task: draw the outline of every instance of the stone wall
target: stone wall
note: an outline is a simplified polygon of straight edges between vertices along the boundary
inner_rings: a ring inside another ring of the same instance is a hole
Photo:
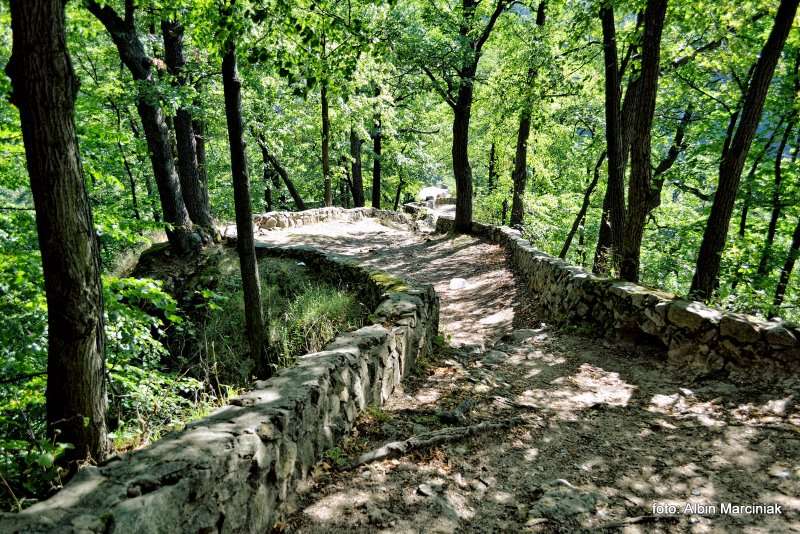
[[[701,303],[684,300],[670,294],[622,281],[599,277],[537,250],[514,229],[473,222],[472,233],[505,247],[512,266],[527,286],[527,295],[541,317],[558,324],[582,325],[603,336],[622,336],[642,342],[657,342],[666,348],[669,361],[697,377],[712,374],[722,374],[741,381],[782,376],[800,370],[800,327],[781,321],[762,321],[750,316],[717,310]],[[421,204],[408,204],[404,209],[417,218],[432,219],[437,232],[445,233],[453,230],[453,219],[446,216],[440,217]]]
[[[392,223],[415,226],[415,220],[406,214],[393,211],[376,209],[369,207],[348,209],[340,207],[327,207],[298,212],[284,211],[271,212],[260,214],[254,216],[254,223],[257,229],[264,231],[278,230],[311,224],[329,222],[357,222],[369,218],[375,218],[384,223]]]
[[[116,457],[97,467],[85,467],[56,495],[17,514],[0,515],[1,532],[95,533],[216,532],[268,532],[280,516],[291,509],[296,488],[305,480],[314,464],[350,430],[358,414],[369,404],[382,405],[419,356],[426,354],[438,329],[438,299],[431,286],[414,285],[383,273],[366,270],[349,259],[303,247],[260,247],[258,253],[294,257],[329,278],[358,288],[365,303],[373,307],[370,326],[338,336],[324,351],[301,356],[294,367],[283,369],[272,379],[255,384],[255,389],[231,401],[229,405],[142,450]]]

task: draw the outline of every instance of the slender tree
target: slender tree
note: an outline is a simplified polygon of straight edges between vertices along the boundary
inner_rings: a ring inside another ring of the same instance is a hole
[[[718,287],[721,258],[727,238],[730,220],[743,168],[760,119],[764,103],[779,57],[792,25],[800,0],[781,0],[770,34],[761,51],[753,72],[742,107],[742,112],[729,146],[724,152],[720,162],[718,184],[698,255],[690,292],[693,297],[704,300],[709,299]]]
[[[525,100],[520,116],[515,150],[514,169],[512,175],[513,189],[510,226],[515,227],[522,226],[524,219],[524,196],[527,185],[527,152],[528,140],[530,135],[531,119],[533,107],[532,96],[528,95]],[[544,25],[546,16],[546,1],[541,1],[537,10],[536,25],[540,28]],[[536,71],[533,67],[528,69],[525,92],[530,92],[536,76]]]
[[[6,70],[12,81],[11,101],[18,107],[28,170],[35,208],[48,308],[48,346],[46,406],[49,435],[55,440],[72,444],[75,448],[67,452],[67,461],[102,460],[107,453],[103,305],[98,244],[95,232],[80,159],[74,121],[74,107],[78,86],[66,45],[64,0],[15,0],[10,3],[13,41],[12,54]]]
[[[593,176],[589,184],[584,192],[583,200],[581,206],[559,254],[559,258],[565,259],[575,235],[582,225],[589,207],[591,196],[599,182],[601,166],[606,158],[606,151],[603,151],[597,160],[594,167]]]
[[[757,271],[758,277],[764,277],[768,274],[774,240],[777,232],[777,227],[781,214],[783,206],[782,192],[783,176],[783,164],[784,155],[791,133],[795,126],[796,113],[792,113],[777,148],[775,159],[774,172],[774,181],[771,202],[770,218],[764,244]]]
[[[362,160],[361,156],[363,141],[357,134],[355,128],[351,126],[350,133],[351,178],[353,202],[355,207],[364,207],[365,202],[364,195],[362,168]]]
[[[450,77],[445,77],[444,85],[427,64],[430,58],[425,58],[420,67],[431,80],[435,89],[452,109],[453,116],[452,135],[452,163],[456,186],[456,202],[455,231],[466,232],[471,229],[473,188],[472,175],[468,152],[470,119],[478,65],[485,45],[499,17],[509,4],[508,0],[496,0],[487,21],[477,33],[474,28],[477,9],[481,0],[462,0],[459,20],[457,45],[460,49],[454,69],[456,80],[454,84]]]
[[[264,377],[269,375],[271,370],[270,362],[267,361],[264,341],[265,331],[265,324],[261,302],[261,293],[259,273],[255,249],[251,205],[251,199],[244,136],[244,131],[241,107],[241,82],[238,75],[235,36],[231,33],[226,39],[222,64],[222,75],[226,117],[231,157],[231,169],[233,182],[238,251],[243,288],[247,339],[249,344],[251,357],[258,375]]]
[[[374,118],[374,125],[372,133],[373,149],[373,163],[372,176],[371,199],[372,207],[380,209],[381,205],[381,197],[382,147],[383,136],[382,132],[381,117],[380,113],[376,112]]]
[[[607,192],[603,207],[605,223],[601,225],[601,234],[604,230],[603,225],[609,226],[606,230],[611,239],[611,249],[601,249],[604,239],[600,238],[595,258],[595,272],[605,272],[608,268],[609,258],[612,267],[619,264],[619,255],[622,249],[624,237],[625,207],[624,188],[624,172],[621,117],[620,112],[620,80],[614,11],[609,3],[600,8],[600,17],[602,25],[605,74],[605,102],[606,136],[608,165]]]
[[[780,273],[778,284],[777,284],[770,314],[772,315],[777,314],[784,300],[789,281],[791,275],[797,260],[800,255],[800,218],[798,220],[794,230],[790,247]]]

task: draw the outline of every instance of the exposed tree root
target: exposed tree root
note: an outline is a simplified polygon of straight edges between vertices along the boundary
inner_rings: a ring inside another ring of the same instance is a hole
[[[349,465],[344,467],[343,470],[350,470],[370,462],[392,458],[396,458],[407,454],[412,451],[432,447],[440,444],[460,440],[483,432],[506,428],[524,423],[525,419],[518,417],[504,420],[478,423],[473,425],[461,427],[451,427],[429,432],[422,433],[404,440],[391,442],[361,455]]]

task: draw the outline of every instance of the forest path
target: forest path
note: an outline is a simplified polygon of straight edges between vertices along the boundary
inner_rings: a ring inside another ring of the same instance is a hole
[[[298,510],[283,527],[290,532],[572,532],[587,529],[634,532],[800,532],[800,386],[795,378],[768,391],[716,381],[691,384],[664,363],[661,355],[546,326],[526,311],[524,294],[507,268],[502,249],[470,236],[421,235],[369,219],[355,223],[324,223],[256,234],[258,241],[313,246],[351,256],[372,267],[433,284],[441,299],[440,328],[449,344],[421,364],[381,410],[368,410],[346,440],[316,469],[312,482],[300,498]],[[447,426],[448,414],[469,399],[467,418],[454,426],[519,418],[515,426],[347,471],[338,471],[336,465],[385,443]],[[782,515],[719,515],[721,503],[742,504],[766,503],[783,505]],[[681,515],[686,502],[717,504],[716,513]],[[653,517],[653,503],[679,505],[677,517]]]

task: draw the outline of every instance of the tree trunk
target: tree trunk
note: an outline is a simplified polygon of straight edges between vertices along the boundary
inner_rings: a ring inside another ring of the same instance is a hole
[[[800,220],[799,218],[794,231],[790,248],[780,274],[779,281],[776,288],[771,315],[777,314],[779,309],[783,302],[788,284],[797,259],[800,254]]]
[[[488,174],[488,181],[487,188],[489,193],[493,192],[496,186],[497,182],[497,163],[496,146],[495,142],[491,142],[489,157]]]
[[[610,192],[608,186],[604,195],[597,241],[593,261],[592,272],[595,274],[606,274],[610,271],[608,263],[609,257],[609,252],[613,246],[612,241],[611,227],[609,221]]]
[[[473,78],[464,79],[458,93],[458,99],[453,109],[454,120],[453,124],[452,159],[456,188],[456,198],[455,231],[460,232],[467,232],[471,231],[472,215],[472,173],[468,153],[469,129],[473,91]]]
[[[591,196],[595,189],[599,181],[601,166],[606,157],[606,151],[603,151],[599,157],[595,165],[592,179],[585,191],[581,207],[570,230],[563,246],[559,254],[559,258],[565,259],[571,245],[572,240],[579,229],[584,223],[586,214],[589,208]]]
[[[265,208],[267,212],[273,211],[273,190],[278,191],[280,187],[279,175],[277,171],[270,162],[268,149],[263,138],[254,133],[258,142],[261,152],[262,158],[263,178],[265,186],[264,194]]]
[[[133,213],[134,219],[141,220],[134,176],[121,142],[118,138],[117,143],[118,149],[123,162],[123,166],[128,177],[130,187]]]
[[[382,149],[382,130],[381,115],[377,112],[374,119],[375,123],[372,135],[373,145],[373,158],[372,181],[371,202],[373,208],[380,209],[381,205],[381,197]]]
[[[622,253],[621,257],[620,274],[623,279],[633,282],[639,282],[641,245],[647,216],[650,211],[652,192],[653,169],[651,159],[651,131],[655,107],[660,67],[660,44],[668,0],[649,0],[644,15],[644,36],[643,34],[641,69],[637,83],[636,110],[636,122],[632,130],[631,141],[631,168]]]
[[[351,126],[350,133],[350,154],[352,159],[351,166],[352,194],[355,207],[364,207],[365,201],[364,194],[362,168],[361,149],[363,142],[357,135],[355,129]]]
[[[193,129],[192,115],[188,107],[180,106],[176,111],[173,121],[177,148],[178,170],[182,194],[189,216],[193,223],[207,230],[213,237],[216,233],[210,209],[208,194],[201,176],[197,156],[196,138]],[[185,66],[186,62],[183,49],[184,30],[181,24],[175,21],[161,21],[165,52],[165,59],[169,72],[174,76],[176,85],[181,88],[186,85]]]
[[[328,101],[328,97],[327,93],[328,89],[327,82],[323,81],[320,92],[321,100],[322,139],[322,162],[324,195],[324,203],[326,207],[332,206],[332,195],[329,153],[330,131],[330,122]]]
[[[595,265],[605,270],[619,265],[619,257],[623,247],[625,213],[623,153],[619,90],[620,86],[614,12],[610,5],[600,9],[600,15],[603,31],[603,41],[605,72],[605,108],[608,167],[607,192],[607,223],[611,238],[612,248],[598,251],[601,258],[596,258]]]
[[[19,108],[22,134],[35,209],[48,309],[48,348],[46,404],[48,437],[59,442],[74,444],[74,449],[66,450],[66,461],[74,467],[76,461],[103,460],[107,452],[104,344],[103,303],[98,242],[96,237],[80,159],[74,121],[74,105],[79,87],[67,51],[63,0],[26,0],[12,2],[10,6],[13,44],[12,55],[5,69],[12,81],[11,102]]]
[[[753,188],[757,170],[771,146],[783,120],[782,118],[777,128],[774,129],[766,143],[755,159],[745,180],[746,186],[745,197],[743,202],[738,234],[740,239],[744,239],[746,231],[747,221],[752,200]]]
[[[515,227],[522,227],[524,219],[524,197],[527,184],[527,144],[530,133],[531,111],[530,107],[526,107],[526,109],[521,113],[520,118],[516,145],[513,176],[513,192],[511,212],[510,226]]]
[[[720,162],[718,185],[698,255],[695,271],[691,286],[690,293],[695,298],[706,300],[711,297],[718,287],[721,258],[726,242],[730,221],[743,167],[761,116],[764,103],[775,68],[794,19],[799,0],[781,0],[770,34],[761,51],[745,97],[740,120],[730,146]]]
[[[772,193],[770,218],[764,245],[757,271],[758,277],[765,277],[768,273],[772,249],[782,208],[782,201],[781,196],[783,175],[782,168],[783,155],[790,136],[794,128],[796,115],[793,113],[786,126],[776,153],[775,162],[774,184]]]
[[[196,154],[199,175],[202,185],[203,191],[208,195],[208,181],[206,161],[205,136],[205,121],[193,117],[192,124],[192,129],[194,134]]]
[[[157,200],[155,199],[152,181],[149,173],[144,173],[144,178],[145,188],[147,195],[147,202],[151,209],[154,222],[161,222],[161,215],[157,205]],[[135,118],[128,108],[126,107],[129,122],[134,138],[138,140],[141,139],[140,132]]]
[[[265,143],[261,145],[262,151],[262,156],[266,157],[282,179],[288,190],[295,204],[297,210],[302,211],[306,209],[306,207],[302,198],[291,179],[290,179],[286,170],[280,163],[275,156],[267,151]]]
[[[246,326],[246,334],[250,349],[250,355],[255,367],[256,373],[261,377],[268,377],[271,373],[271,362],[267,360],[264,343],[265,325],[261,301],[260,281],[254,241],[250,191],[241,107],[241,84],[238,76],[235,44],[231,37],[225,45],[225,51],[222,62],[222,71],[226,118],[229,137],[237,233],[237,245],[243,289]]]
[[[182,197],[180,185],[171,151],[169,134],[163,113],[160,108],[153,104],[151,91],[155,91],[155,82],[152,76],[152,67],[153,61],[146,53],[143,45],[136,32],[134,17],[134,4],[125,3],[128,10],[124,20],[108,5],[100,6],[96,0],[86,0],[87,9],[102,23],[110,35],[118,50],[121,59],[139,85],[139,93],[137,97],[137,109],[141,119],[159,194],[168,240],[178,253],[184,254],[194,249],[199,241],[197,237],[192,231],[192,225]]]
[[[393,210],[396,211],[398,210],[401,196],[405,184],[401,175],[399,178],[398,185],[395,196]]]

